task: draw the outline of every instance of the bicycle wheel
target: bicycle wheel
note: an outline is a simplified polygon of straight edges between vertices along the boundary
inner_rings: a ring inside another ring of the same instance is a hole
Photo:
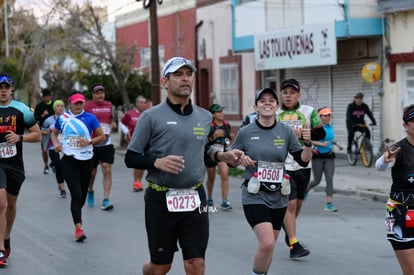
[[[369,140],[368,139],[364,139],[361,145],[361,154],[363,165],[368,168],[371,167],[373,160],[373,149],[371,144]]]
[[[351,153],[348,153],[347,156],[348,163],[351,165],[356,165],[357,161],[358,149],[358,143],[354,140],[351,145]]]

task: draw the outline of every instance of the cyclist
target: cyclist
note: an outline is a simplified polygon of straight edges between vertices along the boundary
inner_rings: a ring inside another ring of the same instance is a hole
[[[347,109],[346,118],[346,122],[348,133],[348,137],[347,152],[351,154],[351,145],[354,138],[355,131],[364,132],[366,137],[370,140],[370,132],[367,126],[362,126],[366,124],[364,118],[367,114],[371,121],[374,126],[376,125],[376,121],[368,105],[363,102],[364,95],[359,92],[354,97],[354,101],[348,105]]]

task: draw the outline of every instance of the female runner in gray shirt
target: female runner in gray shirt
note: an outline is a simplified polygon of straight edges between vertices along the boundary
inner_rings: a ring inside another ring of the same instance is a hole
[[[289,126],[277,122],[275,114],[278,107],[278,100],[276,92],[268,87],[257,92],[255,102],[255,108],[258,113],[258,120],[240,129],[235,139],[232,149],[238,149],[245,152],[240,164],[246,168],[244,174],[245,180],[242,187],[242,203],[246,219],[252,228],[258,241],[258,246],[254,258],[252,275],[267,274],[271,264],[274,247],[282,225],[288,201],[288,195],[281,195],[280,188],[284,173],[284,162],[289,152],[301,166],[306,166],[312,157],[310,135],[310,129],[306,126],[301,132],[306,145],[303,150],[295,134]],[[257,194],[248,193],[247,184],[252,175],[257,172],[261,185],[260,189]]]

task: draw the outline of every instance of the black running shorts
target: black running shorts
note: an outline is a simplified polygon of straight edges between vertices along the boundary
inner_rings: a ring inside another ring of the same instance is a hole
[[[258,224],[268,222],[272,224],[274,230],[280,230],[283,223],[284,218],[286,211],[286,207],[283,208],[273,209],[270,208],[265,205],[259,204],[252,204],[250,205],[243,205],[244,212],[246,219],[252,228]]]
[[[290,175],[291,191],[291,192],[289,196],[289,200],[299,199],[300,200],[304,200],[306,191],[310,181],[311,172],[311,168],[304,168],[306,169],[302,169],[295,171],[285,171]]]
[[[12,195],[17,196],[19,193],[21,187],[25,179],[24,169],[23,168],[17,169],[19,168],[10,167],[6,168],[2,167],[4,168],[0,168],[0,188],[6,188],[7,192],[8,193]]]
[[[208,213],[206,203],[206,194],[203,186],[197,188],[201,202],[201,206],[193,211],[189,212],[169,212],[166,205],[166,191],[156,191],[147,187],[145,194],[145,218],[148,241],[148,245],[150,250],[151,262],[155,264],[162,265],[172,263],[174,254],[178,249],[177,240],[181,248],[184,260],[195,258],[205,258],[205,254],[209,236],[209,224]]]
[[[101,163],[108,163],[113,164],[114,162],[114,158],[115,150],[113,144],[109,144],[101,147],[94,147],[93,152],[94,153],[92,161],[93,165],[93,168],[95,168]]]

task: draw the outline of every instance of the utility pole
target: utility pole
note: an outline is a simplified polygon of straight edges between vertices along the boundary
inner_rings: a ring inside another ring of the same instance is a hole
[[[152,88],[151,99],[154,105],[158,104],[161,100],[160,87],[160,77],[159,54],[158,29],[157,6],[157,2],[161,5],[164,0],[143,0],[143,9],[149,9],[150,23],[151,48],[151,86]],[[140,0],[136,0],[137,2],[142,1]]]
[[[7,59],[9,56],[9,43],[8,26],[8,15],[7,8],[8,10],[7,0],[4,0],[3,6],[4,10],[4,23],[5,41],[6,51],[5,55]]]
[[[149,7],[150,19],[151,43],[151,73],[152,93],[151,98],[154,105],[160,103],[160,76],[159,55],[159,51],[158,30],[157,7],[157,2],[154,0],[152,0]]]

